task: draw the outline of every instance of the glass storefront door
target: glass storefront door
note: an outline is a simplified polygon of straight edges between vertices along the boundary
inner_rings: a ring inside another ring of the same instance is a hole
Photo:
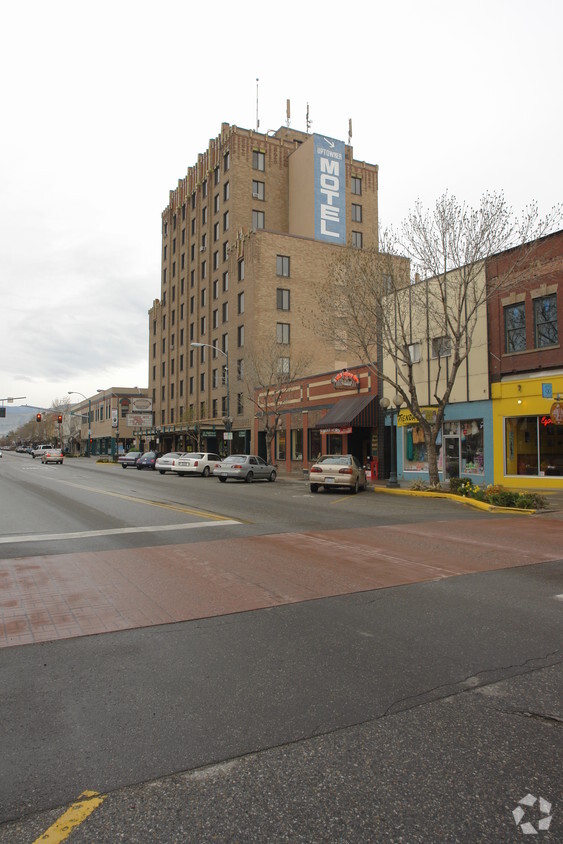
[[[444,440],[445,462],[446,478],[458,478],[460,475],[460,441],[459,437],[445,436]]]

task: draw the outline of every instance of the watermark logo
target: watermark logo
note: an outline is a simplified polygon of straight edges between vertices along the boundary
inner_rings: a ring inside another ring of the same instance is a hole
[[[524,835],[536,835],[540,832],[547,831],[550,826],[552,818],[551,811],[551,803],[546,800],[542,797],[538,798],[529,793],[520,800],[517,807],[512,812],[515,822]],[[527,812],[535,806],[541,816],[535,825],[530,820],[524,820]]]

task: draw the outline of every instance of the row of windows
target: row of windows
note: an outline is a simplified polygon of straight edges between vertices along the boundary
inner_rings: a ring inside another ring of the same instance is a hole
[[[535,298],[533,302],[533,342],[534,348],[540,348],[557,345],[558,341],[557,301],[556,293],[548,296]],[[505,353],[510,354],[523,351],[527,349],[526,328],[526,302],[520,302],[516,304],[504,307],[504,319]]]

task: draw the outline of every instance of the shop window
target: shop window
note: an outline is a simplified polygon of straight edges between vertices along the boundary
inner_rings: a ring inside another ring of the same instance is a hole
[[[313,428],[308,430],[308,452],[306,456],[306,460],[313,462],[321,455],[321,431]]]
[[[461,430],[461,474],[473,474],[484,475],[483,419],[482,419],[462,421],[460,426]]]
[[[549,415],[524,417],[511,417],[505,419],[505,475],[556,476],[563,476],[563,425],[554,424]]]
[[[526,350],[526,345],[525,303],[522,302],[517,304],[504,307],[505,354],[509,354]]]
[[[297,461],[303,461],[303,429],[293,429],[291,432],[291,459]]]
[[[556,294],[548,296],[534,299],[534,344],[536,348],[555,345],[558,343],[557,306]]]
[[[285,461],[286,457],[286,430],[279,430],[276,435],[276,456],[277,460],[281,461]]]

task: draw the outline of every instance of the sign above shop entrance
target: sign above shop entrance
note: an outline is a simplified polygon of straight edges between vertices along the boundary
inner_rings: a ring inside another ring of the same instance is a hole
[[[359,386],[359,379],[357,375],[347,370],[343,370],[332,378],[332,382],[334,389],[347,389],[357,387]]]

